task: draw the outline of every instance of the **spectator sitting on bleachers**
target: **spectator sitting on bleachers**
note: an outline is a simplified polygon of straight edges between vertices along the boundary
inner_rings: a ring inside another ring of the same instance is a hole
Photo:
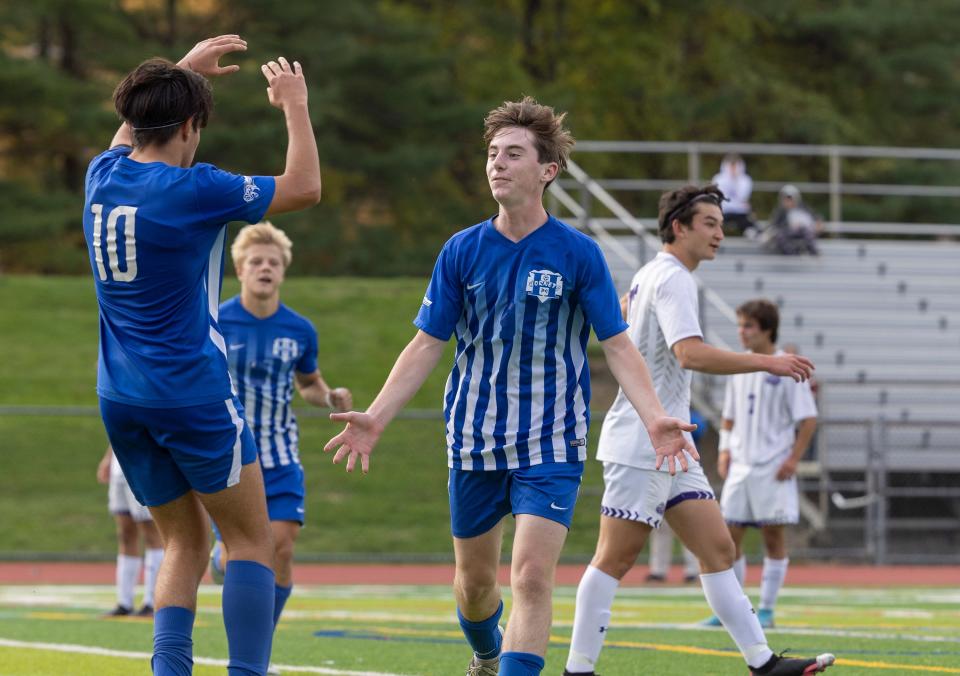
[[[786,255],[798,255],[804,253],[819,254],[815,241],[818,234],[822,227],[822,222],[819,216],[804,204],[799,190],[794,185],[785,185],[780,191],[778,205],[771,214],[767,227],[764,232],[764,243],[767,248],[775,252]]]
[[[750,201],[752,190],[752,179],[746,171],[745,162],[738,154],[728,154],[723,158],[719,172],[713,177],[712,182],[716,184],[725,196],[721,207],[724,217],[724,227],[727,232],[742,235],[751,233],[755,231],[755,223],[751,215],[752,211]]]

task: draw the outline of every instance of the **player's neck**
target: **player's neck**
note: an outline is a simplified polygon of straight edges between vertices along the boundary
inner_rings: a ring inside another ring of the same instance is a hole
[[[756,353],[768,355],[773,355],[776,351],[776,344],[770,343],[762,344],[758,346],[752,351]]]
[[[279,308],[279,294],[275,294],[267,298],[260,298],[256,297],[251,294],[241,292],[240,299],[242,307],[249,313],[259,319],[265,319],[275,314]]]
[[[499,212],[494,222],[495,229],[502,235],[515,242],[519,241],[546,223],[548,216],[540,200],[509,207],[500,204]]]
[[[692,272],[698,267],[700,260],[695,257],[681,247],[671,243],[665,243],[663,246],[663,251],[674,256],[691,272]]]
[[[154,144],[144,147],[135,148],[129,155],[129,159],[143,163],[159,162],[173,166],[178,167],[182,166],[183,153],[183,149],[179,144],[170,142],[160,146]]]

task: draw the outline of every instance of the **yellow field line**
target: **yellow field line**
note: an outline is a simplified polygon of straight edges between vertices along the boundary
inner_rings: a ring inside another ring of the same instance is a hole
[[[638,649],[694,655],[711,656],[742,659],[739,653],[727,651],[683,645],[649,643],[628,641],[606,641],[607,646]],[[960,668],[893,663],[837,658],[836,666],[854,666],[872,669],[956,674],[960,674]],[[439,631],[377,627],[372,630],[388,635],[409,636],[427,636],[449,638],[459,638],[463,633],[456,631]],[[555,635],[550,637],[550,643],[558,645],[570,645],[569,639]]]

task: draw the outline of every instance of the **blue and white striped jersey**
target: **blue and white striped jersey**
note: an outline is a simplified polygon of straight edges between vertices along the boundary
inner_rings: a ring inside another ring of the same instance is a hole
[[[517,243],[498,233],[491,219],[458,233],[447,242],[439,256],[415,325],[436,339],[447,340],[454,334],[457,341],[455,360],[447,384],[444,401],[449,467],[466,470],[502,470],[554,462],[584,461],[589,420],[590,387],[586,348],[591,326],[602,341],[627,329],[611,277],[600,248],[589,238],[551,216],[545,224]]]
[[[260,221],[272,201],[275,185],[274,177],[235,175],[203,163],[186,169],[157,162],[142,163],[129,159],[131,147],[118,145],[92,159],[86,176],[83,224],[100,312],[100,348],[97,393],[105,399],[142,407],[175,408],[218,402],[232,397],[223,338],[217,323],[226,223],[233,220]]]
[[[310,321],[281,304],[277,312],[268,318],[259,319],[244,309],[238,296],[225,301],[220,307],[220,325],[226,339],[230,373],[244,407],[246,419],[259,448],[261,466],[266,470],[299,463],[297,422],[290,405],[294,394],[294,372],[310,374],[316,371],[318,343],[316,330]]]

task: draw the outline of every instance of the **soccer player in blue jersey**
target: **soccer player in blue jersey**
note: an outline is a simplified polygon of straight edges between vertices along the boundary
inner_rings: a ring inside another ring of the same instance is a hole
[[[240,294],[221,304],[219,322],[226,341],[230,372],[246,412],[246,420],[258,445],[266,492],[267,505],[274,542],[274,569],[276,576],[274,619],[275,624],[292,590],[292,562],[295,542],[305,519],[305,496],[304,473],[298,454],[299,429],[291,408],[294,387],[308,404],[344,411],[352,407],[352,394],[346,387],[330,388],[322,377],[317,365],[318,341],[316,330],[311,322],[280,302],[280,287],[292,258],[292,243],[285,233],[267,221],[242,228],[230,249],[241,287]],[[219,579],[226,557],[222,555],[219,538],[211,558],[211,570]]]
[[[513,676],[541,673],[551,625],[554,570],[573,515],[586,453],[590,389],[586,349],[591,327],[596,333],[612,371],[642,416],[661,461],[687,468],[686,452],[697,458],[695,447],[681,434],[694,426],[666,416],[653,388],[645,362],[626,335],[616,291],[599,247],[591,239],[546,213],[542,203],[544,191],[565,165],[574,138],[563,126],[563,116],[527,97],[492,110],[485,119],[486,171],[490,189],[499,206],[498,214],[453,236],[442,249],[415,323],[419,331],[400,355],[380,393],[365,412],[334,413],[330,418],[348,423],[345,429],[328,443],[325,450],[337,449],[335,463],[346,457],[348,472],[359,462],[366,473],[371,451],[388,423],[420,387],[442,355],[446,341],[454,334],[458,344],[445,395],[451,521],[456,563],[454,590],[461,627],[474,653],[466,674]],[[505,636],[498,627],[503,607],[497,579],[504,515],[516,515],[511,578],[513,605]]]
[[[209,164],[192,164],[212,107],[211,89],[205,77],[237,72],[239,65],[220,66],[221,56],[246,49],[246,42],[232,34],[199,42],[177,65],[162,59],[147,60],[125,77],[114,93],[114,104],[123,122],[106,151],[91,160],[86,177],[83,225],[98,299],[100,319],[99,397],[102,416],[112,446],[137,500],[149,507],[164,543],[165,553],[156,588],[153,669],[155,674],[189,674],[192,669],[192,634],[197,588],[207,562],[209,527],[206,512],[216,519],[232,559],[226,570],[222,604],[228,642],[230,674],[265,674],[272,641],[274,599],[273,546],[256,446],[229,378],[225,342],[217,322],[226,223],[233,220],[256,222],[268,214],[307,208],[320,200],[320,174],[317,150],[307,106],[307,88],[299,65],[281,57],[262,66],[269,102],[284,112],[289,139],[285,170],[281,176],[243,176],[222,171]]]

